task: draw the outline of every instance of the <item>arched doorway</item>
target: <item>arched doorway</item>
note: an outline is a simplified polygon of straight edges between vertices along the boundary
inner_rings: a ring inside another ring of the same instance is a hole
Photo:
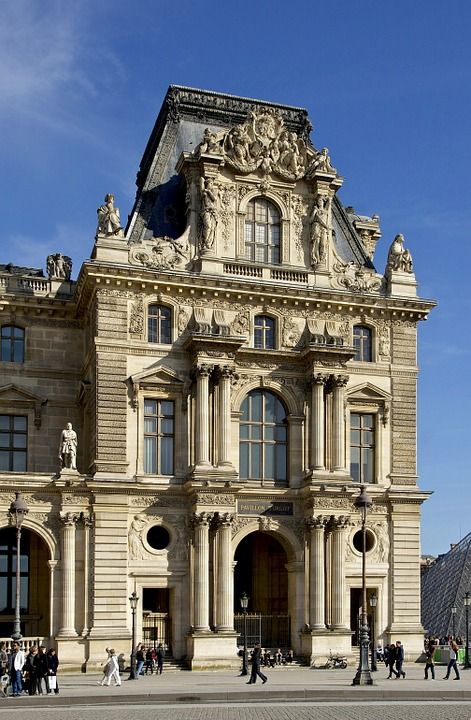
[[[23,526],[21,534],[20,575],[21,634],[25,637],[44,638],[49,636],[49,615],[50,601],[49,570],[47,562],[49,558],[49,551],[46,544],[39,535]],[[16,578],[16,528],[10,527],[0,529],[0,636],[9,637],[12,633],[15,610]]]
[[[240,596],[245,592],[249,597],[247,621],[248,645],[252,646],[255,642],[259,642],[265,647],[282,647],[286,648],[290,646],[290,623],[288,593],[288,574],[286,566],[288,560],[286,552],[279,540],[271,534],[260,532],[253,532],[242,540],[237,547],[234,558],[236,562],[234,574],[235,626],[237,631],[242,631],[242,618],[240,614]]]

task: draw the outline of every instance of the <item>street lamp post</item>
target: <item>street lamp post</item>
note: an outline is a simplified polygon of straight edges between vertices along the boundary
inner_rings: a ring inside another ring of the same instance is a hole
[[[471,666],[469,660],[469,607],[471,604],[471,593],[467,590],[464,597],[465,612],[466,632],[466,640],[465,657],[464,668],[468,670]]]
[[[247,622],[246,624],[247,616],[247,611],[249,598],[245,592],[240,596],[240,603],[243,615],[243,654],[241,676],[244,676],[248,674],[247,659]]]
[[[135,647],[136,643],[135,632],[135,619],[136,611],[139,599],[135,591],[134,590],[129,598],[132,614],[132,639],[131,662],[129,680],[136,680],[136,666]]]
[[[371,631],[371,671],[377,671],[376,656],[376,642],[375,621],[377,601],[378,600],[377,596],[374,592],[370,597],[369,601],[372,612]]]
[[[17,491],[15,500],[10,504],[9,513],[10,517],[14,520],[16,528],[16,537],[17,541],[16,556],[16,587],[15,610],[15,616],[12,637],[13,640],[20,641],[22,637],[21,630],[21,621],[20,610],[21,606],[20,587],[21,567],[20,569],[21,559],[20,547],[21,539],[21,527],[25,517],[29,511],[29,509],[20,492]]]
[[[454,640],[455,638],[455,619],[457,611],[457,609],[456,605],[453,605],[451,608],[452,622],[452,634]]]
[[[353,680],[352,685],[374,685],[368,661],[369,649],[369,636],[367,614],[366,573],[366,521],[368,510],[373,504],[371,499],[366,492],[365,486],[361,484],[361,491],[354,504],[361,514],[362,528],[362,607],[360,637],[360,660],[356,675]]]

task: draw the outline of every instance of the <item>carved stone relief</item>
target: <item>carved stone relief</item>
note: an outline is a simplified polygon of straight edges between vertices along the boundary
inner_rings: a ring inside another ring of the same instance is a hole
[[[303,197],[294,194],[291,199],[291,221],[292,235],[294,239],[298,261],[302,261],[304,257],[303,242],[303,223],[308,211],[308,203]]]
[[[381,288],[383,283],[383,279],[371,271],[357,265],[352,261],[348,263],[344,263],[338,260],[333,267],[335,275],[331,278],[331,287],[336,287],[345,288],[354,292],[378,292]]]
[[[295,347],[300,340],[301,332],[298,326],[294,320],[288,316],[283,317],[282,344],[282,345],[286,347]]]
[[[136,299],[131,305],[129,325],[129,331],[131,334],[140,335],[143,333],[144,325],[144,312],[143,299],[141,295],[136,295]]]
[[[129,557],[132,559],[143,559],[146,555],[146,551],[142,541],[142,532],[147,523],[147,519],[142,515],[135,515],[131,523],[128,535],[128,541]]]
[[[180,238],[174,239],[167,236],[161,237],[153,237],[138,244],[131,246],[129,253],[129,260],[130,264],[143,266],[154,269],[174,269],[178,267],[185,267],[190,258],[190,252],[188,242],[188,229]]]

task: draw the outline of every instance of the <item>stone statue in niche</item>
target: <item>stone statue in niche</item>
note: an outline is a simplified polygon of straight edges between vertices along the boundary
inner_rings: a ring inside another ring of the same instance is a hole
[[[311,264],[314,268],[325,261],[330,234],[330,200],[329,198],[318,195],[315,202],[310,216],[311,230],[310,238],[311,242]]]
[[[76,458],[78,441],[76,432],[72,429],[72,425],[69,421],[63,431],[62,430],[59,449],[59,458],[61,462],[61,468],[76,470]]]
[[[128,538],[128,542],[129,554],[132,559],[143,559],[145,555],[145,552],[141,537],[142,531],[146,524],[146,519],[138,515],[135,515],[130,527]]]
[[[387,264],[387,270],[400,271],[407,273],[412,273],[413,271],[412,257],[410,251],[404,248],[404,237],[402,234],[398,234],[391,245],[388,253]]]
[[[71,258],[60,253],[56,253],[48,256],[46,262],[49,279],[57,279],[70,280],[72,267],[72,262]]]
[[[108,236],[114,236],[123,237],[123,230],[121,225],[119,209],[114,206],[114,195],[109,193],[104,197],[104,204],[99,207],[97,211],[98,219],[98,224],[97,233]]]
[[[212,178],[201,178],[201,227],[200,250],[211,250],[214,248],[218,218],[218,207],[219,191]]]

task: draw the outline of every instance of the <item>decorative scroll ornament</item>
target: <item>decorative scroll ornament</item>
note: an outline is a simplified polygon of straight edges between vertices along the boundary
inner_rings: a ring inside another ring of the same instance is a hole
[[[129,331],[131,334],[135,334],[139,335],[142,334],[144,325],[144,311],[143,300],[141,295],[137,295],[135,302],[131,306],[129,326]]]
[[[378,292],[382,285],[382,278],[377,275],[372,273],[357,265],[353,261],[346,263],[339,261],[333,265],[334,272],[338,274],[331,279],[331,286],[345,288],[354,292]]]
[[[273,172],[284,179],[294,181],[304,176],[311,165],[316,161],[326,167],[323,151],[318,153],[293,131],[289,131],[285,126],[281,112],[273,108],[264,108],[249,112],[246,122],[216,134],[207,128],[204,134],[204,139],[195,152],[199,156],[205,154],[221,156],[227,164],[244,174],[260,171],[264,178]],[[330,172],[335,172],[329,162]]]
[[[175,269],[180,266],[184,267],[188,263],[190,256],[188,241],[189,227],[180,238],[174,239],[167,236],[161,237],[153,237],[131,247],[129,254],[129,262],[134,265],[142,265],[149,268],[156,269]]]

